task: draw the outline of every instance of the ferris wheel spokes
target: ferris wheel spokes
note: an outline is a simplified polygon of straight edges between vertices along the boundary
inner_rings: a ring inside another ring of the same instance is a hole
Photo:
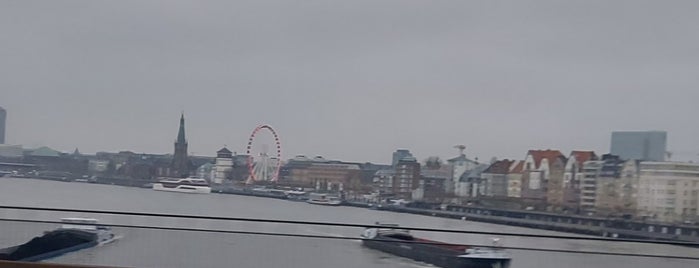
[[[278,135],[270,125],[261,125],[256,128],[251,135],[247,146],[248,164],[249,177],[246,182],[247,184],[251,184],[257,181],[267,181],[276,182],[278,179],[279,173],[281,166],[281,146]],[[276,153],[272,158],[268,152],[267,144],[262,144],[262,151],[256,154],[253,151],[253,145],[255,142],[256,136],[261,130],[265,130],[272,134],[274,138],[274,142],[276,149]]]

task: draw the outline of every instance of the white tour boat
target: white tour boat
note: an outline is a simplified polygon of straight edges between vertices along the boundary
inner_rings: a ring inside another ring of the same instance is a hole
[[[307,203],[320,205],[337,206],[341,205],[343,203],[342,202],[338,197],[334,196],[330,196],[326,194],[320,193],[311,193],[308,198]]]
[[[211,188],[206,180],[202,179],[194,178],[183,178],[179,179],[172,178],[161,180],[153,184],[153,190],[187,193],[200,193],[207,194],[211,192]]]

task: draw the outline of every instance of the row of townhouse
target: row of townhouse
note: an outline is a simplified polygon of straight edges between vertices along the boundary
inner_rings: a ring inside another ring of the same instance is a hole
[[[544,210],[605,216],[620,216],[646,218],[669,222],[699,221],[699,164],[675,162],[658,162],[627,160],[608,154],[601,157],[590,151],[573,151],[567,157],[557,150],[529,150],[524,160],[500,160],[493,163],[482,172],[475,191],[469,193],[468,198],[495,198],[506,199],[524,206]]]

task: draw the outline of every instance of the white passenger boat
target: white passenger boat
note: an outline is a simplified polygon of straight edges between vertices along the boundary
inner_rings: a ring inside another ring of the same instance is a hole
[[[334,196],[330,196],[326,194],[320,193],[311,193],[308,198],[307,203],[320,205],[337,206],[341,205],[343,203],[342,202],[338,197]]]
[[[153,190],[187,193],[198,193],[207,194],[211,192],[211,188],[206,180],[202,179],[194,178],[185,178],[177,179],[172,178],[161,180],[153,184]]]

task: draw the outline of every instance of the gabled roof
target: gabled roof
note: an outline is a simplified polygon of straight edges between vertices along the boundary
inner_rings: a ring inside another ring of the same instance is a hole
[[[532,156],[535,162],[535,168],[539,168],[542,160],[547,159],[549,163],[553,163],[556,159],[557,158],[561,158],[564,163],[566,159],[564,155],[558,150],[550,150],[546,149],[548,150],[529,150],[528,155]]]
[[[480,164],[482,165],[478,165],[471,170],[466,172],[460,177],[460,181],[464,181],[470,178],[480,178],[483,171],[487,169],[489,166],[485,164]]]
[[[503,159],[505,160],[500,160],[495,162],[488,167],[483,173],[500,174],[508,174],[509,172],[510,167],[514,161],[509,160],[507,159]]]
[[[454,158],[446,160],[450,163],[459,162],[466,162],[477,163],[476,161],[466,158],[465,154],[462,154]]]
[[[571,157],[574,157],[579,166],[582,167],[582,164],[587,161],[593,160],[597,160],[598,159],[596,155],[593,151],[572,151],[571,153]]]
[[[523,171],[524,165],[524,161],[522,160],[514,160],[510,167],[509,173],[522,173]]]
[[[232,154],[232,152],[228,149],[225,147],[224,147],[216,152],[218,153],[216,154]]]

